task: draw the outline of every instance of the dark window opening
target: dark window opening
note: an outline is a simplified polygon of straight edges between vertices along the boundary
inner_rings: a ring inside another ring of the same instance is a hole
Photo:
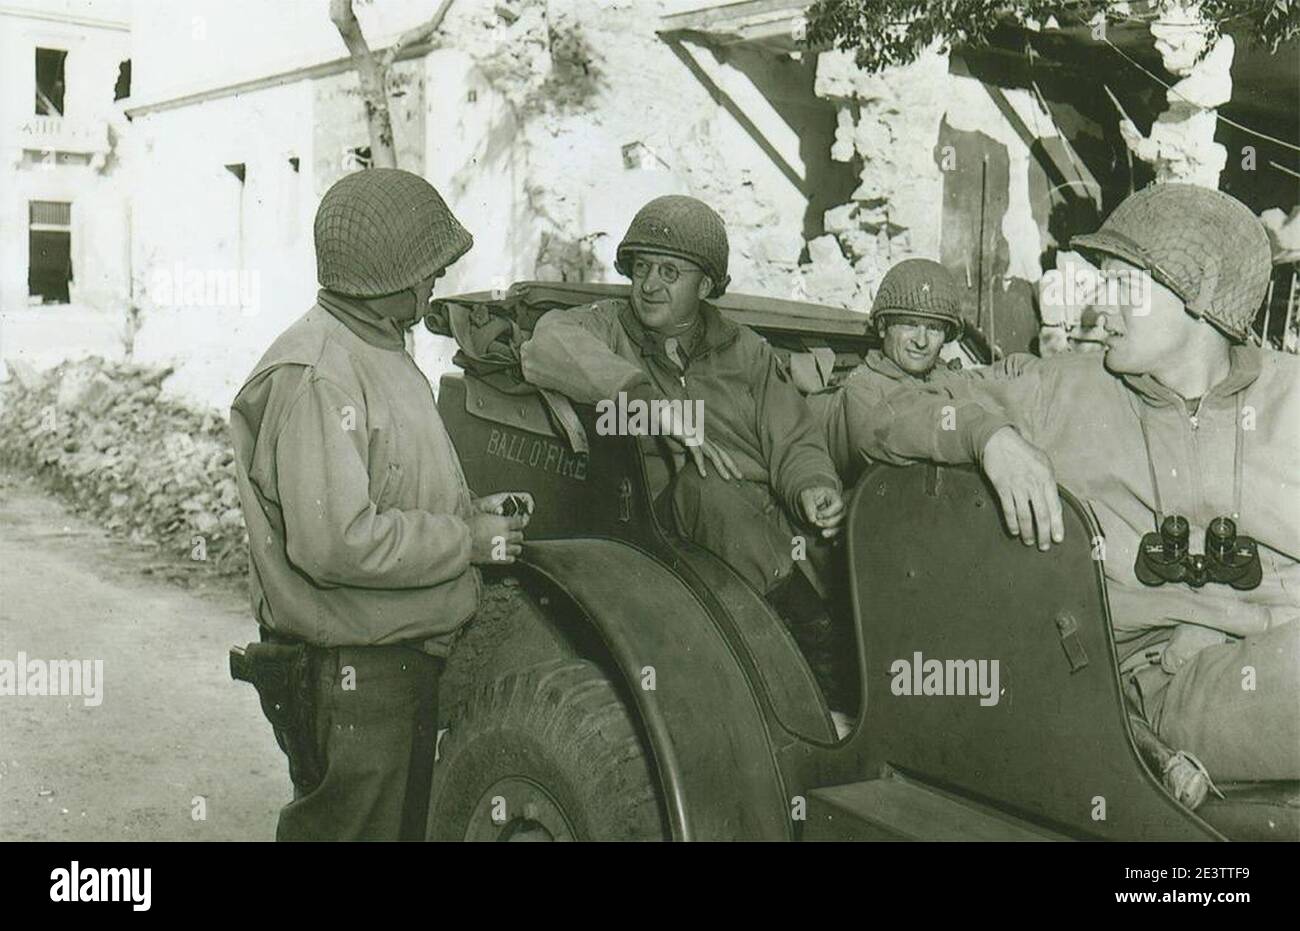
[[[70,284],[73,278],[71,256],[71,203],[32,201],[29,205],[29,266],[28,285],[29,295],[46,304],[67,304],[70,298]]]
[[[117,80],[115,85],[114,98],[115,101],[124,99],[130,97],[131,87],[131,76],[132,64],[130,59],[120,62]]]
[[[35,48],[36,91],[35,108],[37,115],[60,116],[64,113],[65,70],[66,51],[53,49]]]

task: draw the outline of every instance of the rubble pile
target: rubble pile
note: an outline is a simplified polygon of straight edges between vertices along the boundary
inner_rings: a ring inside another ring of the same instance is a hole
[[[160,384],[172,371],[93,358],[64,364],[55,370],[39,373],[21,361],[10,361],[11,380],[0,387],[0,466],[31,473],[82,514],[134,542],[153,545],[170,558],[171,573],[205,572],[233,576],[247,572],[247,540],[235,479],[233,454],[224,420],[214,412],[199,412],[160,396]]]

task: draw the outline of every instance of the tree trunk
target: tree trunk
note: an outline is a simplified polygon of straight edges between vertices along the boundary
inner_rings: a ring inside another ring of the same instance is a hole
[[[352,0],[330,0],[330,15],[352,58],[358,74],[366,116],[373,167],[397,167],[392,125],[386,89],[389,68],[406,46],[428,40],[444,20],[453,0],[443,0],[430,20],[402,34],[393,45],[378,56],[372,52],[353,11]]]

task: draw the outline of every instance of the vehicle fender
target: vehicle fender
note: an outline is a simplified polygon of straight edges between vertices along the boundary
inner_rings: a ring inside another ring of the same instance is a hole
[[[792,838],[790,811],[758,701],[734,653],[695,594],[666,567],[631,544],[609,539],[583,538],[527,542],[514,568],[564,592],[599,635],[623,678],[647,737],[662,790],[671,835],[678,840],[782,840]]]

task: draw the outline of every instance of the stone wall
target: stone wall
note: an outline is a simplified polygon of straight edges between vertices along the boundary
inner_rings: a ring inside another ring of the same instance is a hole
[[[1060,134],[1046,111],[1029,91],[991,86],[965,74],[947,54],[931,49],[909,65],[874,74],[857,67],[850,52],[822,52],[818,62],[816,93],[839,107],[833,158],[853,165],[859,182],[847,201],[825,212],[825,234],[809,243],[809,262],[801,269],[805,292],[810,298],[866,312],[884,273],[898,260],[915,256],[939,259],[955,273],[964,289],[965,313],[985,328],[996,311],[999,344],[1026,349],[1036,330],[1030,285],[1040,277],[1042,253],[1048,248],[1047,181],[1032,146],[1051,144]]]

